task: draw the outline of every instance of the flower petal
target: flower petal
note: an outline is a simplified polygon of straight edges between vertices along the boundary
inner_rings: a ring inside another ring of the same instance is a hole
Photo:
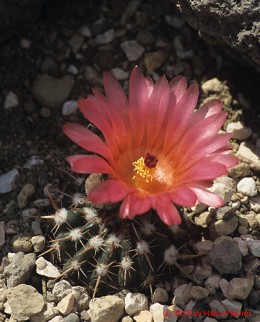
[[[182,76],[177,76],[171,80],[169,84],[170,88],[170,93],[173,93],[175,98],[174,104],[178,103],[184,94],[187,90],[187,83],[186,79]]]
[[[171,226],[175,224],[179,225],[182,221],[179,213],[176,208],[171,201],[169,195],[162,195],[162,196],[155,198],[153,198],[153,208],[157,211],[158,215],[163,222],[167,225]]]
[[[190,187],[191,190],[196,194],[199,201],[204,204],[218,208],[219,207],[223,206],[224,202],[222,198],[210,192],[203,187],[197,186],[199,187]]]
[[[79,173],[113,173],[113,171],[109,164],[103,159],[100,157],[93,155],[75,155],[67,157],[67,161],[71,164],[72,171]]]
[[[96,204],[111,203],[118,202],[125,198],[126,195],[133,190],[125,185],[123,182],[112,179],[108,179],[92,189],[88,196],[88,198],[92,203]]]
[[[215,154],[211,155],[208,157],[206,158],[209,160],[223,164],[227,169],[231,168],[238,164],[239,162],[238,158],[235,156],[230,154],[218,153],[220,154]]]
[[[113,158],[111,152],[105,144],[97,135],[90,131],[86,128],[76,123],[68,123],[63,126],[63,130],[66,135],[75,143],[82,147],[84,149],[91,152],[97,153],[107,159],[111,161]]]
[[[191,190],[190,189],[185,187],[181,187],[169,192],[171,200],[176,204],[179,205],[187,207],[190,207],[196,204],[197,198],[196,194]]]
[[[115,107],[124,108],[128,105],[127,99],[123,89],[116,78],[111,74],[107,72],[104,72],[103,77],[103,82],[106,96]]]

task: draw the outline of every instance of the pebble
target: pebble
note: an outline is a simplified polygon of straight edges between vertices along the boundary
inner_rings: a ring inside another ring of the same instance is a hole
[[[191,283],[187,284],[182,284],[177,287],[174,291],[174,296],[173,301],[176,305],[182,307],[180,308],[184,308],[186,304],[187,304],[190,299],[190,296],[192,285]]]
[[[33,246],[31,240],[31,235],[26,233],[19,233],[15,235],[14,235],[11,241],[12,247],[12,251],[15,253],[21,252],[28,253],[33,251]]]
[[[61,106],[66,100],[69,96],[73,86],[75,82],[73,75],[67,75],[61,78],[55,78],[52,76],[45,74],[43,74],[33,81],[32,88],[32,92],[33,96],[39,105],[48,107],[53,108]]]
[[[207,252],[211,249],[212,249],[213,245],[213,242],[209,240],[202,240],[202,241],[195,243],[193,246],[194,249],[197,254],[203,254]]]
[[[227,176],[222,176],[218,178],[215,181],[215,183],[221,183],[226,187],[233,192],[236,192],[236,180],[234,180],[234,179]]]
[[[84,42],[84,38],[81,34],[75,33],[69,40],[68,44],[71,46],[73,53],[77,53],[80,49],[82,46]]]
[[[35,155],[31,156],[24,164],[23,167],[26,169],[32,169],[34,167],[42,165],[44,162],[39,156]]]
[[[68,315],[72,311],[74,304],[74,302],[75,298],[73,293],[71,293],[67,295],[57,304],[57,309],[60,313],[64,315]]]
[[[233,239],[237,244],[240,251],[242,255],[243,256],[247,256],[249,251],[248,248],[247,242],[243,240],[244,239],[238,237],[234,237],[234,239]]]
[[[64,318],[64,322],[78,322],[80,321],[78,315],[75,313],[71,313]]]
[[[233,133],[233,134],[232,138],[235,139],[240,140],[240,141],[248,139],[252,134],[252,129],[248,127],[246,127],[240,122],[232,122],[228,124],[227,127],[226,131],[229,133]]]
[[[74,75],[78,75],[79,71],[77,67],[74,65],[70,64],[68,67],[67,71],[71,74]]]
[[[36,221],[37,219],[33,221],[32,220],[31,226],[31,230],[34,235],[37,235],[34,237],[38,237],[43,235],[43,234],[40,223],[39,221]],[[39,238],[35,240],[35,245],[33,242],[33,236],[31,240],[31,241],[33,245],[34,251],[38,252],[39,249],[43,247],[43,240]],[[42,250],[43,252],[43,249]]]
[[[3,246],[5,243],[5,225],[4,221],[0,221],[0,246]]]
[[[69,115],[73,113],[78,110],[78,104],[76,100],[71,100],[67,101],[63,104],[62,109],[62,115],[67,116],[65,115]]]
[[[153,318],[151,312],[148,311],[148,310],[144,310],[140,312],[133,316],[133,320],[137,322],[153,322]]]
[[[19,231],[19,221],[17,220],[9,220],[5,225],[5,230],[6,234],[10,235],[13,234],[17,234]]]
[[[4,291],[4,295],[6,296],[8,304],[11,310],[11,317],[19,321],[22,321],[30,319],[30,317],[41,312],[44,306],[44,300],[42,295],[33,287],[29,285],[21,284],[10,288]]]
[[[232,190],[230,189],[222,183],[218,182],[214,182],[213,186],[210,189],[209,187],[209,191],[210,191],[215,194],[219,196],[224,200],[224,204],[226,204],[231,200],[232,194]]]
[[[163,50],[159,50],[159,51],[150,52],[145,54],[144,57],[144,64],[147,70],[147,73],[150,75],[165,62],[168,56],[168,54],[167,52]]]
[[[216,78],[213,78],[203,83],[201,87],[203,92],[207,95],[209,93],[220,93],[222,91],[223,87],[221,81]]]
[[[42,107],[40,110],[40,113],[41,117],[45,118],[49,118],[51,115],[51,111],[50,109],[46,107]]]
[[[226,236],[232,234],[236,229],[238,225],[238,218],[234,215],[224,220],[217,220],[214,224],[214,226],[217,236]]]
[[[167,291],[163,288],[159,287],[157,287],[154,292],[153,295],[153,302],[165,303],[168,302],[168,295]]]
[[[56,314],[56,309],[54,309],[54,303],[52,302],[47,302],[44,306],[41,312],[37,314],[32,316],[30,320],[30,322],[43,322],[51,320]]]
[[[251,279],[247,278],[234,278],[229,282],[228,289],[228,293],[231,300],[236,299],[241,300],[245,300],[249,295],[253,287],[254,283],[255,282]]]
[[[82,27],[81,25],[79,32],[80,30],[81,35],[87,38],[91,38],[92,36],[91,32],[87,25],[83,25]]]
[[[40,235],[38,236],[33,236],[31,239],[32,244],[35,252],[38,253],[43,251],[45,247],[45,237]]]
[[[80,316],[82,320],[86,321],[90,320],[90,316],[87,310],[83,310],[80,314]]]
[[[18,195],[17,198],[18,207],[21,209],[26,207],[28,204],[30,200],[35,193],[35,187],[33,184],[29,183],[28,183],[24,185]]]
[[[152,33],[145,29],[143,29],[139,31],[136,37],[136,39],[140,45],[144,46],[148,46],[153,44],[155,40],[155,39]]]
[[[95,298],[89,302],[89,312],[91,320],[91,322],[102,322],[106,321],[113,322],[118,322],[120,318],[124,315],[124,301],[118,297],[109,295],[108,296],[104,296],[100,298]]]
[[[207,289],[209,290],[209,294],[214,294],[217,292],[215,291],[219,289],[219,283],[221,279],[221,275],[215,273],[213,274],[209,277],[209,278],[205,280],[204,284]]]
[[[31,46],[31,41],[28,39],[23,38],[23,39],[20,40],[20,46],[25,49],[29,49]]]
[[[250,173],[250,168],[249,164],[242,162],[239,163],[239,164],[233,167],[228,171],[229,175],[230,176],[235,179],[248,176]]]
[[[48,321],[49,322],[64,322],[64,318],[61,316],[55,316],[54,318]]]
[[[178,306],[174,305],[169,306],[163,305],[159,303],[155,303],[150,306],[150,311],[152,315],[153,319],[154,322],[167,322],[165,321],[176,322],[177,320],[178,318],[179,317],[174,315],[174,311],[179,309]]]
[[[18,252],[17,254],[13,254],[12,258],[10,258],[10,264],[6,266],[5,266],[3,274],[7,281],[7,286],[9,287],[13,287],[23,283],[26,283],[29,279],[35,267],[36,255],[32,253],[30,254],[25,254],[22,252]]]
[[[205,322],[217,322],[217,320],[213,318],[207,317],[206,317],[204,321]]]
[[[260,214],[260,196],[256,196],[252,198],[250,198],[250,201],[249,201],[251,209],[256,213]],[[259,225],[260,223],[260,216],[259,218]]]
[[[139,59],[142,55],[145,49],[135,41],[133,40],[129,40],[122,42],[120,46],[122,47],[121,48],[126,55],[129,61],[135,61]]]
[[[58,302],[62,300],[65,296],[72,292],[72,287],[69,282],[65,280],[62,280],[56,283],[55,284],[52,291],[52,295],[54,296],[54,300]]]
[[[256,171],[260,171],[260,151],[254,147],[246,144],[245,142],[241,142],[241,143],[237,152],[236,155],[240,160],[245,162],[249,164],[252,169]]]
[[[192,286],[190,295],[195,301],[199,301],[207,298],[209,294],[209,290],[206,288],[199,286]]]
[[[57,267],[56,267],[50,262],[46,260],[42,257],[39,257],[36,261],[36,273],[42,276],[46,276],[50,278],[56,278],[60,276],[60,273]]]
[[[260,257],[260,240],[248,240],[247,243],[249,249],[252,254],[256,257]]]
[[[80,286],[76,286],[72,287],[72,293],[74,294],[75,298],[75,303],[74,303],[76,310],[80,312],[88,309],[89,307],[90,297],[86,291],[86,290],[84,287]]]
[[[225,312],[225,308],[220,301],[216,300],[214,300],[208,303],[208,304],[210,308],[210,311],[215,312],[217,315],[217,312],[219,312],[221,320],[226,318],[228,315],[229,314]]]
[[[85,72],[84,74],[87,81],[89,83],[92,85],[100,85],[102,84],[101,79],[99,75],[95,69],[91,66],[86,66],[85,68]]]
[[[9,91],[5,98],[4,103],[4,108],[8,110],[18,106],[19,105],[19,101],[17,96],[14,92],[10,91]]]
[[[10,192],[16,188],[18,184],[18,181],[20,177],[20,174],[18,170],[17,169],[13,169],[8,172],[0,176],[0,193],[6,193]]]
[[[110,71],[118,81],[119,79],[120,81],[125,80],[129,78],[129,73],[120,68],[116,68],[118,67],[111,69]]]
[[[134,320],[129,316],[125,316],[119,321],[122,322],[133,322]]]
[[[33,200],[33,205],[37,208],[44,208],[49,206],[50,204],[50,203],[49,199],[38,199],[34,201]]]
[[[231,312],[232,312],[232,317],[234,317],[238,318],[240,314],[242,307],[242,303],[241,303],[237,301],[232,301],[228,299],[226,299],[222,301],[221,302],[225,308],[227,310]]]
[[[181,16],[173,15],[165,15],[165,20],[167,24],[174,28],[180,29],[184,26],[185,22],[185,21]]]
[[[147,310],[148,308],[148,302],[147,298],[144,294],[138,293],[132,293],[130,292],[126,295],[125,300],[125,310],[127,314],[131,316],[143,310]]]
[[[207,228],[209,224],[212,220],[212,214],[208,211],[202,213],[200,213],[199,216],[195,217],[195,222],[196,224],[201,226]],[[196,212],[195,208],[194,211]]]
[[[254,179],[250,177],[247,177],[240,180],[237,185],[237,191],[243,193],[244,195],[252,197],[257,195],[257,188],[256,183]]]
[[[242,256],[238,247],[231,237],[227,236],[222,236],[217,238],[214,242],[213,248],[209,252],[207,256],[208,260],[217,271],[221,274],[237,274],[240,270],[242,266]]]
[[[97,45],[104,45],[109,43],[113,41],[115,33],[114,29],[110,29],[108,30],[102,34],[100,34],[95,37],[95,41]]]

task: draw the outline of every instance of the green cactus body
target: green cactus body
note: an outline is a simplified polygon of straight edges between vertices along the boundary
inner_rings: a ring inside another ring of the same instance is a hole
[[[98,215],[95,209],[83,205],[82,207],[75,208],[67,210],[63,209],[57,211],[53,218],[56,226],[54,238],[52,242],[52,248],[60,262],[63,272],[61,276],[67,275],[72,277],[76,277],[91,290],[93,295],[112,293],[124,288],[151,289],[158,276],[162,276],[167,266],[171,268],[174,265],[178,251],[174,244],[175,239],[172,231],[158,219],[155,213],[145,215],[134,220],[121,221],[117,217],[110,221],[104,214],[103,217]],[[167,279],[173,277],[168,273]]]

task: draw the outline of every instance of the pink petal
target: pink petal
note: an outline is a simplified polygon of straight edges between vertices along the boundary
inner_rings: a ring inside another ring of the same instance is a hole
[[[112,169],[106,161],[100,157],[92,155],[75,155],[67,157],[67,161],[71,164],[72,171],[79,173],[113,173]]]
[[[208,161],[209,160],[223,164],[227,169],[231,168],[238,164],[239,162],[238,158],[235,156],[231,154],[225,154],[222,153],[218,154],[214,154],[208,157]]]
[[[193,114],[191,122],[191,126],[195,125],[195,124],[201,120],[209,117],[222,111],[223,105],[223,104],[220,100],[214,99],[204,104]]]
[[[202,187],[190,187],[191,190],[196,194],[199,201],[204,204],[218,208],[219,207],[223,206],[224,202],[222,198],[216,195],[215,195],[204,188]]]
[[[109,160],[113,159],[111,152],[101,139],[95,134],[84,127],[76,123],[68,123],[63,126],[63,130],[66,135],[74,142],[80,146],[84,149],[98,154]]]
[[[135,191],[129,194],[128,194],[121,205],[119,214],[120,218],[126,218],[131,219],[138,215],[141,215],[145,213],[150,209],[152,208],[152,204],[151,199],[149,196],[143,196],[138,193],[140,192]]]
[[[182,184],[187,183],[191,181],[202,180],[210,180],[220,176],[225,175],[227,171],[226,167],[222,164],[216,162],[210,161],[206,159],[202,159],[193,165],[189,168],[184,170],[183,171],[182,173],[176,172],[177,179],[175,180],[179,183],[177,184]]]
[[[125,198],[126,195],[133,190],[125,185],[123,182],[112,179],[108,179],[92,189],[88,196],[88,198],[92,203],[97,204],[101,204],[110,202],[111,203],[118,202]]]
[[[182,76],[177,76],[171,80],[169,84],[170,88],[170,92],[174,94],[175,99],[174,104],[175,104],[180,101],[180,100],[184,94],[187,90],[187,84],[186,79]]]
[[[177,210],[176,208],[171,201],[169,196],[167,195],[162,195],[162,196],[155,198],[151,199],[153,200],[153,208],[157,211],[158,215],[163,222],[167,225],[171,226],[175,224],[179,225],[182,221],[180,215]]]
[[[103,82],[106,96],[114,106],[117,106],[121,108],[126,107],[128,104],[126,96],[123,89],[119,83],[116,79],[111,73],[105,72],[104,71],[103,78]]]
[[[184,187],[183,188],[179,188],[169,192],[171,200],[176,204],[182,206],[189,207],[194,206],[197,200],[197,197],[193,191],[188,188]]]

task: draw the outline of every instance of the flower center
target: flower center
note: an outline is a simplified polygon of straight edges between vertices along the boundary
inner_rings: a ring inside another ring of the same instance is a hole
[[[147,183],[152,182],[153,178],[154,178],[154,174],[156,170],[156,166],[158,162],[158,158],[155,156],[149,153],[147,153],[144,159],[144,157],[139,158],[137,161],[133,162],[134,168],[134,172],[137,174],[132,177],[133,180],[139,177],[143,178]]]

